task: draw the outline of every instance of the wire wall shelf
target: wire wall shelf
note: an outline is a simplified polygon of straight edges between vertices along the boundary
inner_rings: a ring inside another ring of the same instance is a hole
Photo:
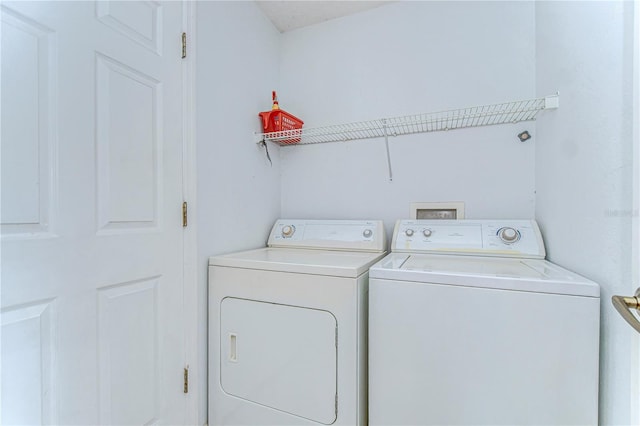
[[[378,138],[439,131],[445,131],[464,128],[486,126],[534,120],[539,112],[546,109],[558,108],[560,95],[556,94],[542,98],[471,107],[460,109],[381,119],[320,127],[256,134],[259,144],[267,140],[283,146],[332,142],[341,142],[362,139]]]

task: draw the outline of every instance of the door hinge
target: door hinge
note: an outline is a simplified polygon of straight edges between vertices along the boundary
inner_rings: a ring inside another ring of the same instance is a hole
[[[187,36],[185,32],[183,32],[182,35],[182,54],[181,58],[183,59],[186,58],[187,54]]]
[[[188,367],[185,367],[183,372],[184,376],[183,389],[183,393],[187,394],[188,393],[189,385],[189,371]]]
[[[183,227],[187,227],[188,223],[188,205],[186,201],[182,203],[182,223]]]

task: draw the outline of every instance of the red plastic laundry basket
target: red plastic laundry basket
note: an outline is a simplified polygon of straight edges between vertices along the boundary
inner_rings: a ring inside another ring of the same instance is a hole
[[[259,115],[262,118],[264,131],[266,133],[283,131],[301,129],[303,125],[303,121],[283,110],[274,110],[272,111],[260,112]],[[282,144],[295,144],[300,142],[300,137],[279,141],[278,142]]]
[[[275,92],[273,92],[274,105],[274,109],[270,111],[260,112],[259,115],[262,120],[263,128],[265,133],[277,132],[284,131],[301,129],[304,123],[303,121],[291,114],[283,110],[279,109]],[[300,137],[279,141],[280,144],[295,144],[300,142]]]

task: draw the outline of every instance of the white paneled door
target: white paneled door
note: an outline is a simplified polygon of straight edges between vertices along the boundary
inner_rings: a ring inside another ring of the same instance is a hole
[[[183,138],[183,87],[181,50],[182,2],[128,1],[74,2],[1,2],[1,93],[1,245],[2,369],[1,419],[3,424],[184,424],[186,403],[183,387],[185,344],[183,294],[182,160]]]

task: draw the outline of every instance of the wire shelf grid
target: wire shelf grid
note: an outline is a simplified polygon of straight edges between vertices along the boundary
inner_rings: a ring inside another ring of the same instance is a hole
[[[438,112],[379,119],[320,127],[257,134],[260,141],[268,140],[284,146],[296,144],[312,144],[405,135],[419,133],[451,130],[472,127],[486,126],[535,120],[538,113],[544,109],[557,108],[559,102],[557,94],[548,97],[457,109]]]

